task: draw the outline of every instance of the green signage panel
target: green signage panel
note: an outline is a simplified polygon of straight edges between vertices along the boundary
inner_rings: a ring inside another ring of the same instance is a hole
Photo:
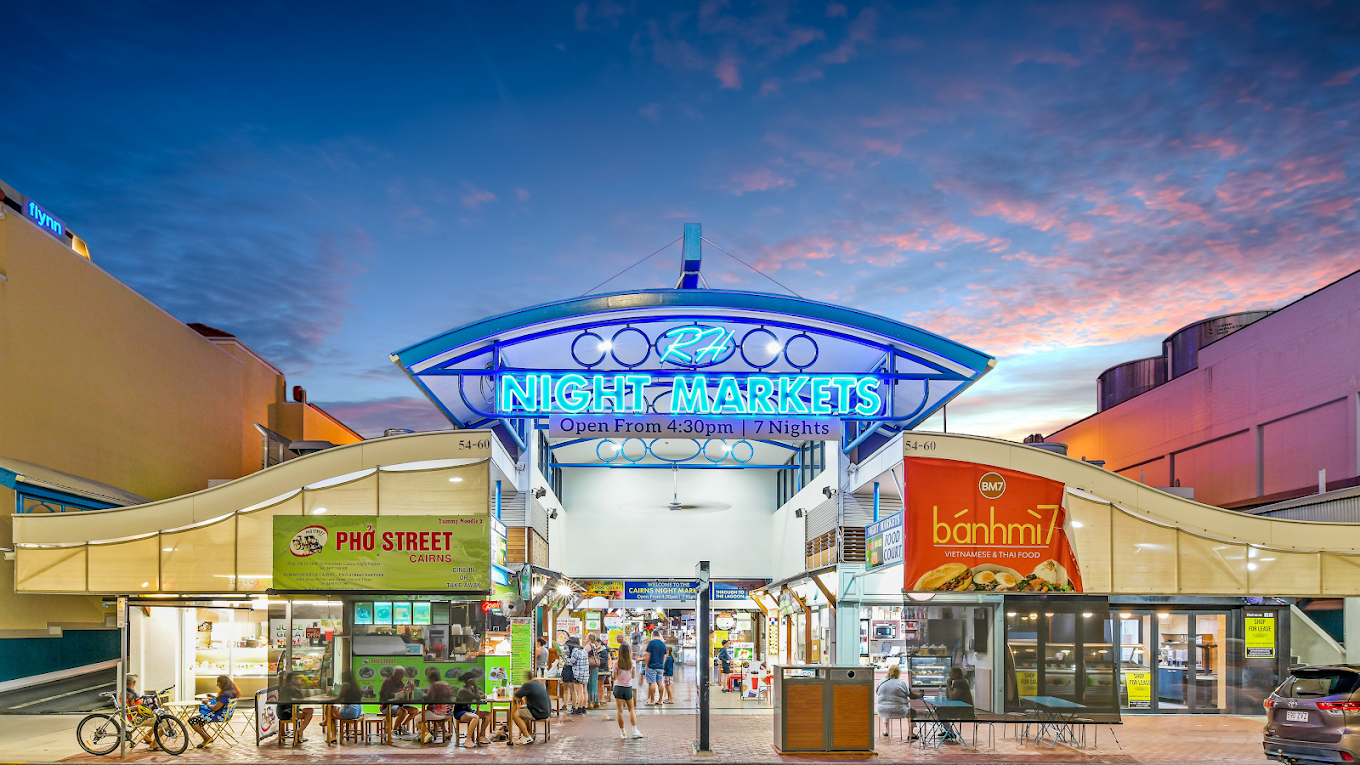
[[[273,578],[275,590],[458,592],[485,592],[490,590],[490,527],[486,516],[276,516],[273,520]],[[410,622],[410,608],[403,614],[393,614],[390,604],[375,604],[374,623],[390,623],[394,617]]]
[[[533,649],[534,645],[533,620],[529,618],[510,618],[511,651],[511,683],[516,685],[522,683],[525,672],[533,669]]]

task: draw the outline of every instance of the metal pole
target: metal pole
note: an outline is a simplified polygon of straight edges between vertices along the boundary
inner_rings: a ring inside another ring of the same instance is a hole
[[[710,642],[710,561],[700,561],[696,567],[696,577],[698,581],[697,598],[697,659],[696,666],[698,698],[697,733],[694,748],[696,753],[711,753],[710,740]]]
[[[120,731],[119,750],[119,757],[123,758],[126,754],[126,745],[129,731],[127,718],[125,712],[125,695],[128,659],[130,654],[128,620],[128,597],[118,597],[117,602],[117,620],[120,630],[120,655],[117,694],[115,698],[115,719],[119,722],[115,729]]]

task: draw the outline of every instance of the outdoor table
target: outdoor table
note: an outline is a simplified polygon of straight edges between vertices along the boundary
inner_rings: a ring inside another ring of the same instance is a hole
[[[956,716],[963,709],[972,710],[973,706],[965,702],[950,699],[944,696],[924,696],[923,700],[928,702],[937,709],[937,718],[942,726],[946,729],[945,739],[952,738],[962,743],[961,732],[954,722],[962,718]]]
[[[1045,733],[1049,734],[1051,748],[1060,742],[1076,747],[1080,745],[1074,734],[1074,720],[1078,712],[1087,708],[1086,706],[1069,700],[1051,696],[1020,696],[1022,702],[1031,705],[1038,713],[1039,734],[1035,738],[1041,743]]]
[[[180,702],[170,702],[163,705],[168,711],[187,725],[188,721],[196,712],[200,705],[200,701],[182,701]]]

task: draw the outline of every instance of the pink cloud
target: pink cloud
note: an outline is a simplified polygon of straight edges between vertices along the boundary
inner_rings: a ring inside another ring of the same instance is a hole
[[[319,403],[325,411],[367,438],[380,437],[387,428],[400,428],[422,431],[451,429],[451,424],[429,401],[421,397],[393,397],[375,400]]]
[[[833,64],[846,64],[860,52],[860,48],[869,46],[874,40],[878,23],[878,11],[872,7],[863,9],[850,26],[846,36],[836,49],[822,56],[822,61]]]
[[[841,242],[825,236],[802,236],[788,238],[772,246],[765,247],[754,265],[759,269],[778,270],[786,265],[792,268],[806,268],[808,261],[834,258],[844,249]]]
[[[828,18],[841,17],[846,17],[848,14],[848,10],[846,6],[838,2],[834,2],[829,3],[826,9],[826,15]]]
[[[761,86],[760,93],[762,97],[778,96],[781,92],[781,86],[778,78],[769,78],[764,81]]]
[[[742,174],[733,174],[732,179],[732,193],[738,196],[755,191],[766,191],[792,187],[796,185],[794,180],[780,176],[766,167]]]
[[[523,188],[516,188],[516,194],[517,198],[522,202],[527,202],[532,197],[529,191]]]
[[[730,57],[726,57],[718,61],[713,74],[720,82],[720,87],[726,89],[741,89],[742,85],[738,68],[739,60]]]
[[[1215,139],[1203,141],[1201,143],[1193,144],[1190,148],[1201,148],[1213,150],[1223,159],[1234,157],[1247,151],[1247,147],[1228,138],[1215,138]]]
[[[1324,87],[1337,87],[1344,86],[1350,83],[1355,76],[1360,73],[1360,67],[1343,71],[1338,73],[1324,83],[1322,83]]]
[[[1309,209],[1315,214],[1321,216],[1334,217],[1351,208],[1356,199],[1352,198],[1343,198],[1341,199],[1314,202]]]
[[[461,199],[461,203],[466,207],[470,209],[476,209],[482,205],[496,200],[497,198],[495,194],[487,190],[468,184],[470,190]]]
[[[866,139],[863,144],[866,151],[882,153],[891,156],[897,156],[901,154],[902,150],[902,144],[878,139]]]

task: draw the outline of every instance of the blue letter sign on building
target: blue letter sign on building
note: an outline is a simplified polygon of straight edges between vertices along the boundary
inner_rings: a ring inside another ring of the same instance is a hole
[[[65,235],[65,228],[63,223],[49,214],[41,207],[34,202],[29,201],[25,209],[28,216],[40,226],[59,237]]]

